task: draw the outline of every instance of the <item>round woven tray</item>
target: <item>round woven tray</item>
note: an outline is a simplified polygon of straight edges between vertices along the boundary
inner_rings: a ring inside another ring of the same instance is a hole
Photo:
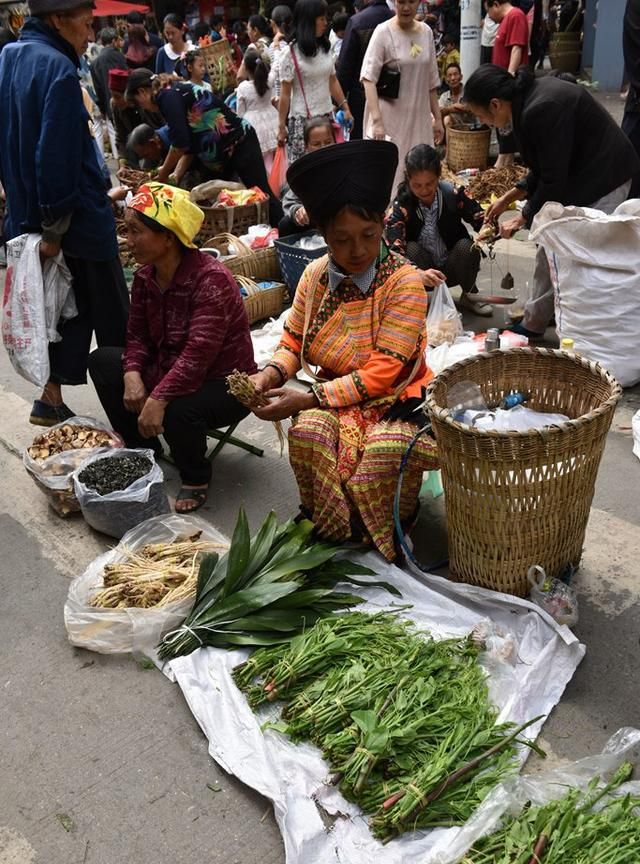
[[[477,355],[446,369],[428,387],[426,405],[439,447],[448,521],[450,569],[455,579],[524,597],[528,592],[527,573],[531,564],[541,565],[549,576],[559,576],[568,565],[579,565],[598,468],[614,411],[622,391],[617,381],[602,367],[583,358],[564,352],[538,348],[520,348]],[[469,380],[479,385],[488,406],[496,403],[514,389],[530,395],[526,406],[536,410],[565,414],[572,419],[566,423],[537,431],[503,433],[476,429],[454,421],[447,405],[447,393],[454,384]]]

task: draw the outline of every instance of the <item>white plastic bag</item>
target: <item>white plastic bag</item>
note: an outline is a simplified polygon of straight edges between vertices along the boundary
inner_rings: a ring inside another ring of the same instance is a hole
[[[154,516],[158,516],[170,512],[169,502],[163,487],[164,476],[160,466],[156,463],[154,451],[150,449],[122,449],[95,455],[85,460],[73,474],[74,491],[79,503],[83,516],[89,525],[96,530],[118,539],[131,529]],[[134,482],[126,489],[115,491],[103,496],[86,486],[79,480],[79,476],[85,468],[97,460],[105,458],[116,458],[132,454],[144,456],[151,461],[152,467],[148,473]]]
[[[7,242],[7,272],[3,303],[2,335],[4,344],[14,368],[22,377],[38,386],[45,386],[50,374],[48,347],[49,341],[60,341],[56,328],[60,317],[73,317],[77,312],[71,291],[71,276],[61,253],[45,262],[44,275],[39,256],[40,234],[25,234]]]
[[[463,330],[461,318],[456,308],[448,286],[444,282],[435,288],[429,306],[426,324],[427,328],[427,341],[430,346],[438,346],[444,343],[453,344],[457,338],[463,335]]]
[[[619,730],[611,737],[600,755],[587,757],[543,774],[523,775],[509,778],[492,790],[472,817],[452,838],[441,844],[429,859],[429,864],[457,864],[463,860],[466,853],[480,838],[499,830],[506,816],[519,816],[528,800],[538,807],[565,796],[571,788],[586,789],[594,776],[609,776],[626,760],[637,763],[640,757],[640,730],[628,727]],[[640,791],[638,782],[628,782],[619,787],[618,794],[638,795]]]
[[[633,448],[633,454],[636,455],[640,460],[640,409],[633,415],[632,422]]]
[[[116,547],[94,559],[83,573],[72,581],[64,608],[64,619],[69,641],[74,645],[101,653],[131,653],[139,657],[145,657],[157,662],[156,647],[166,633],[180,625],[193,606],[193,597],[157,609],[128,608],[124,609],[109,609],[90,606],[91,599],[103,586],[104,566],[124,559],[126,550],[135,550],[152,543],[169,543],[181,536],[188,536],[202,530],[202,538],[226,547],[228,540],[211,525],[198,517],[173,514],[149,519],[127,532]]]
[[[613,374],[624,388],[640,382],[640,352],[638,348],[638,334],[640,330],[640,200],[632,200],[620,205],[611,216],[590,208],[567,207],[551,202],[546,204],[535,217],[530,238],[543,245],[550,261],[551,276],[555,291],[556,319],[559,336],[574,339],[574,350],[588,359],[599,362]]]
[[[124,442],[119,435],[97,419],[88,417],[76,416],[45,430],[51,432],[66,426],[82,426],[107,432],[111,436],[113,443],[111,447],[68,450],[41,460],[32,459],[26,448],[23,455],[23,465],[37,485],[45,494],[54,510],[62,517],[81,510],[75,494],[72,476],[74,471],[91,456],[107,453],[110,449],[124,447]],[[35,438],[34,442],[44,433],[40,432]]]

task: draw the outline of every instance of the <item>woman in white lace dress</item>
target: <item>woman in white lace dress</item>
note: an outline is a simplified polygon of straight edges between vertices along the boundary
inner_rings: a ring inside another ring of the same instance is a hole
[[[402,180],[405,157],[409,150],[417,144],[440,144],[444,135],[438,96],[440,81],[436,60],[433,33],[427,25],[414,19],[420,0],[395,0],[396,16],[375,28],[365,54],[361,70],[361,80],[365,90],[366,102],[363,126],[365,138],[394,141],[400,152],[394,190]],[[378,93],[377,86],[380,81],[399,73],[399,87],[394,99],[393,90],[386,96]]]
[[[325,0],[297,0],[294,10],[291,37],[287,46],[282,49],[279,65],[281,90],[278,108],[279,114],[278,144],[287,144],[287,157],[290,165],[304,153],[304,125],[307,119],[313,116],[330,116],[333,110],[333,101],[343,111],[347,120],[352,119],[348,104],[337,78],[327,36],[327,5]]]
[[[254,48],[249,48],[245,54],[243,63],[247,79],[238,84],[236,113],[249,122],[256,132],[264,159],[267,173],[270,171],[277,144],[278,130],[278,113],[271,101],[271,91],[268,84],[268,76],[269,72],[267,64]]]

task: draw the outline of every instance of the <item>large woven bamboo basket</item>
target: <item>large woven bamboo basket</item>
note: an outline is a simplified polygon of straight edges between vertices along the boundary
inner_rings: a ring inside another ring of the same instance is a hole
[[[287,295],[287,287],[281,282],[266,290],[260,289],[254,280],[238,275],[236,279],[237,284],[245,289],[244,304],[250,324],[272,317],[277,317],[282,313]]]
[[[227,39],[221,39],[209,45],[200,47],[200,52],[204,59],[212,88],[215,93],[222,93],[236,86],[236,77],[231,46]]]
[[[282,274],[275,246],[270,246],[263,249],[253,250],[236,236],[225,233],[211,238],[204,242],[201,248],[206,249],[215,249],[224,256],[228,256],[230,243],[238,253],[225,258],[222,263],[235,275],[241,275],[253,279],[275,281],[282,282]]]
[[[489,149],[491,130],[487,129],[473,130],[459,129],[449,126],[446,132],[446,160],[449,167],[454,173],[469,168],[486,169],[488,165]]]
[[[579,565],[598,468],[614,411],[622,391],[617,381],[599,365],[574,355],[548,349],[519,348],[476,355],[445,370],[428,387],[426,403],[439,448],[448,521],[450,569],[455,579],[523,597],[528,593],[527,573],[531,565],[540,564],[549,576],[559,576],[569,564]],[[571,421],[539,431],[505,433],[479,430],[454,421],[447,405],[447,392],[456,382],[471,381],[479,385],[489,407],[514,389],[529,394],[528,408],[567,415]]]
[[[209,207],[198,205],[205,215],[200,231],[197,236],[195,242],[200,245],[207,239],[213,236],[225,233],[229,233],[238,236],[247,233],[249,227],[259,224],[269,224],[269,204],[268,200],[250,204],[233,206]]]

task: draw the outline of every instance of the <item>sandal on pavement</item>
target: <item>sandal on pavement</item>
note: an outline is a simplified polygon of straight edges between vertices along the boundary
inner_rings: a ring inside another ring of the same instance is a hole
[[[180,509],[176,506],[176,513],[181,514],[185,514],[194,512],[204,505],[207,501],[209,486],[201,488],[181,488],[176,497],[176,505],[181,502],[193,502],[193,506]]]
[[[76,416],[74,412],[64,403],[55,406],[44,402],[41,400],[34,400],[29,420],[30,424],[50,427]]]

